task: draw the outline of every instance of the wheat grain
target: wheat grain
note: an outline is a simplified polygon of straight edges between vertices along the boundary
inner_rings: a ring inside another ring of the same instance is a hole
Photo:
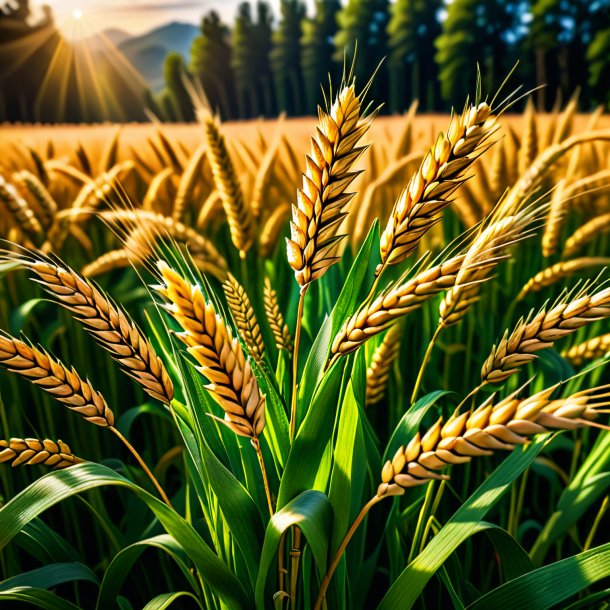
[[[42,234],[42,227],[34,212],[27,201],[21,197],[13,185],[6,182],[2,176],[0,176],[0,201],[4,205],[16,224],[24,234],[37,243]]]
[[[134,256],[131,250],[127,248],[122,248],[109,251],[99,257],[86,265],[81,270],[81,275],[87,278],[93,277],[107,273],[115,269],[126,267],[134,262]]]
[[[317,133],[311,140],[311,153],[306,159],[306,170],[302,177],[302,187],[297,190],[297,203],[292,207],[291,237],[287,241],[287,257],[302,291],[313,281],[319,278],[339,259],[338,252],[341,242],[347,235],[338,233],[340,225],[347,214],[346,210],[354,194],[345,192],[359,173],[350,169],[367,147],[357,145],[368,129],[372,119],[362,121],[361,97],[355,93],[355,85],[342,87],[328,112],[319,109]]]
[[[598,266],[606,266],[610,264],[610,258],[596,257],[584,257],[567,261],[563,261],[555,264],[541,271],[534,276],[526,283],[517,296],[517,300],[521,300],[531,292],[537,292],[578,272]]]
[[[403,494],[405,489],[426,483],[433,479],[448,479],[448,475],[438,472],[448,466],[467,463],[474,457],[491,455],[496,450],[510,450],[529,441],[529,437],[555,429],[570,430],[585,426],[597,416],[596,408],[606,405],[606,386],[595,388],[574,394],[568,397],[554,400],[550,398],[558,386],[554,386],[525,399],[517,398],[516,392],[495,404],[492,396],[474,411],[454,414],[446,423],[440,418],[422,437],[419,433],[405,446],[399,447],[391,460],[387,460],[382,469],[381,478],[382,482],[377,491],[378,497]]]
[[[586,362],[598,359],[603,357],[610,352],[610,333],[595,337],[589,340],[574,346],[562,352],[562,356],[574,366],[580,366]]]
[[[375,350],[372,357],[371,362],[367,369],[366,376],[366,405],[367,407],[377,404],[384,399],[391,368],[393,364],[397,359],[400,352],[402,334],[404,330],[401,324],[397,323],[391,327]]]
[[[16,178],[24,184],[35,200],[40,213],[38,217],[44,229],[48,229],[53,224],[58,207],[56,202],[45,186],[36,176],[25,170],[23,170],[16,175]]]
[[[559,302],[547,311],[543,309],[536,314],[521,320],[510,334],[506,331],[501,341],[494,347],[482,368],[481,375],[483,382],[501,383],[513,374],[518,372],[520,367],[536,358],[535,352],[552,347],[554,342],[570,334],[590,322],[610,316],[610,287],[590,295],[585,293],[563,302]]]
[[[36,280],[57,303],[72,313],[75,318],[90,333],[121,367],[123,371],[141,385],[148,394],[167,404],[171,402],[174,393],[172,383],[163,363],[148,340],[125,311],[117,305],[95,285],[67,266],[56,264],[51,259],[39,257],[28,259],[22,257],[20,261],[37,276]]]
[[[538,154],[538,136],[536,112],[532,98],[529,98],[523,116],[524,128],[522,134],[518,155],[518,169],[519,175],[523,175],[534,161]]]
[[[72,410],[83,416],[87,421],[103,427],[113,426],[114,416],[102,395],[93,388],[89,381],[83,380],[74,369],[70,370],[58,360],[54,359],[51,355],[6,334],[0,334],[0,364],[5,367],[11,372],[17,373],[50,394],[57,400]]]
[[[224,420],[219,420],[237,434],[257,441],[265,426],[265,397],[261,394],[250,365],[238,340],[232,337],[228,328],[224,322],[217,314],[213,306],[206,302],[201,288],[188,282],[165,263],[160,260],[158,267],[164,284],[157,289],[168,301],[167,310],[183,329],[177,336],[187,345],[187,350],[197,362],[199,372],[207,378],[210,383],[206,387],[210,394],[221,407],[225,414]]]
[[[558,181],[552,194],[549,206],[549,210],[542,237],[542,252],[545,257],[551,257],[557,250],[559,242],[561,226],[566,210],[566,200],[565,193],[567,185],[567,180],[563,178]]]
[[[259,324],[247,294],[243,287],[231,273],[229,273],[223,287],[228,304],[233,316],[238,332],[245,343],[249,353],[259,365],[264,357],[264,344]]]
[[[423,234],[438,222],[440,213],[450,202],[450,196],[464,181],[463,174],[480,153],[484,144],[497,129],[495,118],[491,114],[491,108],[485,103],[466,107],[461,115],[453,114],[447,134],[440,133],[435,144],[425,156],[418,170],[397,200],[381,237],[380,249],[382,265],[399,263],[414,251]]]
[[[241,258],[245,257],[253,242],[254,228],[254,221],[250,207],[245,203],[235,170],[227,150],[224,137],[221,133],[215,120],[210,117],[205,122],[205,129],[208,155],[216,187],[220,195],[223,206],[229,225],[232,242],[238,250]]]
[[[571,257],[578,252],[588,243],[593,239],[603,233],[610,231],[610,213],[606,213],[591,219],[576,230],[566,241],[561,255],[566,258]]]
[[[280,350],[284,350],[290,353],[292,350],[292,339],[288,327],[280,310],[276,291],[273,289],[269,278],[265,276],[264,285],[264,306],[267,319],[275,339],[276,347]]]
[[[10,463],[13,468],[22,465],[39,465],[49,466],[55,469],[61,469],[84,461],[74,455],[68,445],[60,440],[55,442],[48,439],[41,440],[32,438],[12,438],[8,441],[0,439],[0,463]]]

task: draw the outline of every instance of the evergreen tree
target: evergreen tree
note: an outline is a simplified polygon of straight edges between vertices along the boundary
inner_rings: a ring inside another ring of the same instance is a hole
[[[281,16],[279,26],[272,36],[273,47],[270,54],[270,60],[275,86],[278,109],[294,115],[302,113],[302,103],[303,83],[300,66],[300,44],[301,22],[305,15],[305,6],[298,0],[281,0]]]
[[[164,75],[167,91],[174,109],[174,113],[178,121],[189,122],[194,120],[194,109],[188,93],[184,85],[184,78],[187,73],[182,56],[177,53],[169,53],[166,57],[164,67]]]
[[[389,4],[388,0],[348,0],[343,9],[338,13],[337,18],[339,29],[334,39],[336,51],[334,57],[335,61],[342,63],[345,57],[349,67],[353,60],[356,47],[357,47],[357,57],[354,65],[357,82],[362,86],[368,81],[387,53],[386,32],[389,17],[388,10]],[[386,68],[378,72],[374,81],[371,96],[377,100],[387,100],[388,96],[387,87],[388,81]]]
[[[272,34],[273,16],[271,8],[268,2],[259,0],[257,3],[257,19],[254,25],[253,36],[253,52],[254,74],[256,78],[256,87],[259,101],[262,111],[265,116],[274,116],[276,111],[274,102],[273,83],[273,78],[270,61],[270,55],[272,48]]]
[[[474,91],[476,80],[476,64],[478,63],[483,74],[484,88],[489,91],[498,86],[514,62],[513,50],[509,43],[509,35],[514,31],[514,11],[509,10],[513,3],[509,0],[488,0],[484,3],[477,0],[455,0],[447,6],[447,14],[442,26],[442,32],[436,41],[437,52],[435,57],[437,62],[442,96],[447,101],[454,104],[460,103],[468,93]]]
[[[434,42],[439,35],[441,30],[438,13],[443,4],[442,0],[398,0],[391,6],[391,15],[387,30],[388,34],[389,58],[388,62],[391,89],[390,94],[391,107],[394,112],[402,111],[409,106],[412,99],[419,99],[422,106],[428,109],[434,109],[437,89],[436,66],[434,59]]]
[[[337,64],[331,61],[334,49],[333,40],[337,30],[337,24],[336,15],[340,8],[340,0],[316,0],[316,12],[314,18],[302,20],[301,53],[301,69],[306,93],[307,109],[313,109],[321,100],[321,85],[326,86],[330,74],[332,81],[335,82],[337,70]]]
[[[201,28],[201,34],[194,39],[191,48],[190,69],[194,76],[200,80],[212,109],[219,110],[223,118],[230,118],[233,114],[234,85],[230,68],[231,52],[229,41],[229,30],[221,21],[219,15],[214,11],[212,11],[202,19]]]

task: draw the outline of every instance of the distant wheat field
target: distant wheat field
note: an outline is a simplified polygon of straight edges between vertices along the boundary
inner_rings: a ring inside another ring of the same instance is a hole
[[[117,128],[115,124],[95,125],[0,125],[0,153],[5,154],[17,141],[37,148],[52,140],[57,154],[70,154],[78,141],[92,154],[99,153]],[[275,120],[253,120],[223,123],[223,130],[229,141],[241,140],[245,142],[256,139],[259,130],[265,139],[274,134],[279,122]],[[446,129],[449,116],[442,114],[415,116],[413,124],[413,144],[415,149],[429,147],[440,130]],[[119,159],[130,159],[129,147],[146,148],[145,143],[158,126],[151,124],[132,124],[121,125],[121,141],[119,147]],[[286,119],[280,129],[300,153],[305,151],[316,124],[315,117]],[[191,150],[203,141],[203,130],[196,124],[164,124],[159,127],[172,140],[179,141]],[[405,121],[405,116],[379,117],[373,124],[367,138],[370,143],[390,139]],[[522,127],[522,116],[515,114],[507,114],[501,120],[505,135],[511,129],[520,134]],[[574,117],[573,134],[586,129],[590,115],[581,114]],[[544,129],[558,117],[550,114],[538,114],[539,125]],[[597,129],[610,128],[610,115],[604,115],[598,119]]]

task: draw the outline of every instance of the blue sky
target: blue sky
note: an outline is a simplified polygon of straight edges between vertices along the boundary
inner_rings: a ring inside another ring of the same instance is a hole
[[[225,22],[232,23],[241,0],[99,0],[31,0],[32,6],[47,4],[51,6],[60,27],[64,24],[69,26],[75,15],[83,14],[81,20],[86,27],[95,31],[103,30],[112,27],[119,28],[133,34],[138,34],[171,21],[198,23],[203,14],[213,9],[220,14]],[[280,0],[269,0],[276,16],[279,12]],[[314,0],[304,0],[310,14],[314,6]]]

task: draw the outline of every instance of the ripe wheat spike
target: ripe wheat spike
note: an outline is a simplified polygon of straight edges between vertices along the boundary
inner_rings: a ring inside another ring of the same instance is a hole
[[[597,408],[607,405],[607,386],[602,386],[574,394],[568,397],[554,400],[550,398],[558,386],[554,386],[525,399],[517,398],[517,391],[494,405],[492,396],[474,411],[456,413],[445,423],[440,418],[422,437],[419,433],[405,446],[399,447],[392,459],[387,461],[383,467],[381,476],[382,482],[377,491],[378,496],[403,494],[405,489],[425,483],[433,479],[448,479],[448,475],[437,472],[450,465],[467,463],[474,457],[491,455],[496,450],[510,450],[529,441],[529,437],[555,429],[570,430],[585,426],[597,417]]]
[[[440,133],[435,144],[425,156],[418,170],[397,200],[381,237],[380,249],[382,265],[400,263],[415,250],[422,236],[435,224],[439,221],[441,211],[449,205],[451,195],[464,181],[463,175],[481,152],[484,144],[497,129],[496,119],[491,115],[491,107],[484,102],[476,106],[467,106],[461,115],[453,114],[446,134]]]
[[[601,234],[610,231],[610,213],[606,213],[593,218],[578,228],[566,241],[561,255],[565,258],[572,257],[583,248],[592,240]]]
[[[163,363],[148,340],[125,311],[117,305],[95,285],[64,264],[57,264],[50,259],[35,257],[31,259],[23,258],[19,261],[36,274],[36,280],[55,301],[70,312],[112,357],[121,367],[123,371],[141,385],[149,395],[167,404],[171,402],[174,394],[173,385]]]
[[[51,355],[6,334],[0,334],[0,364],[5,367],[11,372],[17,373],[50,394],[57,400],[82,416],[89,422],[104,427],[113,426],[114,416],[102,395],[93,388],[89,381],[83,380],[74,369],[70,370],[58,360],[54,359]]]
[[[536,112],[531,96],[528,100],[523,117],[524,127],[522,134],[518,155],[518,171],[519,175],[523,175],[538,155],[538,136]]]
[[[250,365],[238,340],[232,337],[226,324],[217,314],[212,304],[206,303],[202,290],[199,286],[192,285],[164,262],[159,260],[158,267],[164,284],[157,289],[169,301],[165,308],[184,330],[176,335],[187,345],[187,350],[198,364],[198,371],[210,381],[206,387],[210,394],[221,407],[225,414],[224,420],[219,420],[230,428],[236,434],[247,437],[257,442],[265,426],[265,397],[261,395]]]
[[[42,465],[61,469],[84,461],[73,454],[69,446],[61,440],[55,441],[47,439],[42,440],[31,438],[12,438],[8,441],[0,439],[0,463],[10,463],[12,467],[24,465]]]
[[[29,204],[17,191],[13,185],[6,182],[2,176],[0,176],[0,200],[7,210],[15,223],[24,234],[36,243],[38,242],[43,232],[41,224]]]
[[[588,323],[610,316],[610,287],[595,293],[578,295],[574,298],[565,300],[551,307],[548,311],[543,309],[533,316],[520,320],[512,332],[506,331],[498,345],[494,346],[488,358],[482,367],[481,376],[483,382],[501,383],[513,374],[518,372],[520,367],[536,358],[535,352],[552,347],[554,342],[565,337]]]
[[[131,250],[127,248],[122,248],[109,251],[99,257],[86,265],[81,270],[81,275],[88,278],[103,274],[118,268],[126,267],[133,263],[135,258]]]
[[[404,330],[401,324],[397,323],[390,328],[379,345],[374,351],[371,362],[367,369],[366,376],[366,405],[367,407],[377,404],[382,401],[385,396],[387,384],[392,366],[399,356],[401,345],[401,338]]]
[[[291,237],[287,241],[287,257],[302,291],[313,281],[319,278],[335,263],[339,260],[338,251],[341,241],[347,236],[338,232],[354,193],[346,193],[347,189],[359,173],[350,169],[367,147],[357,145],[369,128],[372,118],[362,121],[363,111],[361,104],[361,95],[356,94],[355,85],[342,87],[328,113],[319,108],[317,132],[311,140],[311,154],[306,157],[306,170],[302,178],[302,187],[297,190],[297,203],[292,208]]]
[[[229,273],[227,279],[222,286],[230,309],[233,315],[236,327],[250,354],[259,365],[264,357],[264,344],[259,324],[246,291],[233,275]]]
[[[217,190],[219,191],[222,203],[229,225],[232,242],[239,252],[241,259],[245,257],[253,242],[254,230],[254,220],[251,209],[245,202],[234,167],[227,150],[225,140],[216,121],[209,116],[205,122],[205,128],[208,156]]]
[[[562,356],[574,366],[580,366],[587,362],[601,358],[610,352],[610,333],[608,333],[591,339],[582,343],[576,345],[562,352]]]
[[[264,285],[264,306],[267,319],[274,336],[276,347],[280,350],[284,350],[291,354],[293,342],[288,327],[280,310],[276,291],[272,287],[270,279],[265,276]]]
[[[610,258],[598,257],[585,257],[566,261],[562,261],[542,270],[530,279],[521,290],[516,299],[521,300],[526,297],[529,293],[537,292],[578,272],[598,266],[606,266],[610,264]]]
[[[22,182],[35,200],[40,213],[38,217],[44,229],[51,227],[55,219],[58,207],[56,202],[43,183],[33,174],[24,170],[15,175],[17,179]]]

